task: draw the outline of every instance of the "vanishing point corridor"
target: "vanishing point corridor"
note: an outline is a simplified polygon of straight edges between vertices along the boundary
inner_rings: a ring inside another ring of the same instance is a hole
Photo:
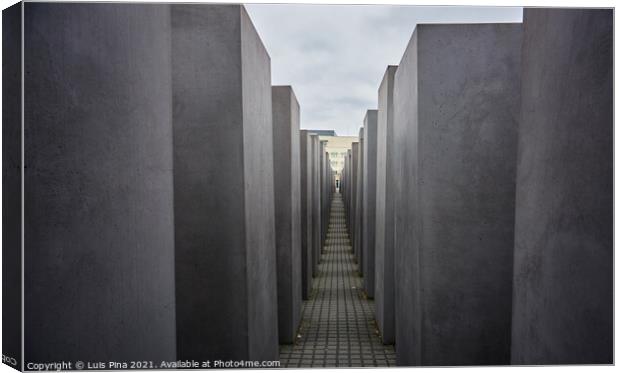
[[[171,369],[401,367],[604,365],[616,364],[614,326],[615,274],[614,176],[615,8],[490,6],[474,7],[392,5],[191,3],[65,2],[19,1],[2,12],[3,151],[2,322],[2,364],[19,371]]]
[[[340,193],[335,193],[332,201],[328,231],[325,245],[318,271],[318,276],[314,278],[313,290],[309,300],[304,302],[301,325],[296,343],[292,345],[282,345],[280,349],[280,360],[283,367],[352,367],[395,366],[395,353],[392,345],[383,345],[375,325],[374,314],[374,302],[366,297],[352,251],[346,225],[343,201]]]

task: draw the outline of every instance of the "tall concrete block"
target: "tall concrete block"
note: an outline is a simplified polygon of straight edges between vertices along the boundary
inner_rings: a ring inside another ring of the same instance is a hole
[[[343,167],[341,171],[340,179],[339,184],[339,193],[340,193],[343,200],[343,204],[344,216],[346,220],[347,213],[346,192],[347,174],[348,166],[347,168],[348,158],[347,152],[344,152]]]
[[[520,56],[522,36],[520,24],[465,24],[461,25],[418,25],[395,74],[394,101],[394,129],[397,189],[395,203],[397,207],[395,240],[396,300],[396,337],[397,363],[401,365],[432,365],[507,364],[510,360],[511,307],[514,230],[514,205],[517,132],[520,103]]]
[[[238,5],[201,5],[171,5],[174,147],[174,193],[176,257],[177,358],[198,360],[229,359],[272,360],[278,357],[275,232],[270,59],[244,8]]]
[[[325,173],[326,177],[325,184],[326,191],[325,214],[326,218],[325,223],[325,238],[327,237],[327,233],[329,224],[330,206],[333,195],[334,185],[334,172],[331,167],[331,161],[329,153],[327,150],[327,144],[326,142],[325,159]]]
[[[325,172],[326,178],[325,185],[326,189],[325,210],[325,238],[326,240],[328,230],[330,213],[331,200],[333,196],[333,171],[331,167],[331,162],[329,154],[327,150],[327,144],[326,142],[325,155]]]
[[[364,162],[364,130],[361,126],[359,133],[359,145],[357,149],[358,154],[357,157],[357,162],[356,193],[354,223],[354,250],[356,254],[359,272],[362,276],[364,273],[363,241],[364,236],[362,220],[365,213],[364,208],[364,186],[363,182],[364,178],[364,170],[363,166]]]
[[[312,198],[311,202],[312,216],[312,232],[313,240],[312,253],[313,257],[312,264],[312,273],[315,278],[318,274],[318,265],[320,260],[321,240],[321,221],[320,216],[321,212],[320,197],[320,141],[319,136],[315,134],[310,135],[312,145],[311,156],[311,172]]]
[[[24,257],[24,362],[166,360],[175,361],[175,310],[172,124],[170,14],[168,5],[25,3],[23,7],[24,127]]]
[[[327,171],[328,167],[328,156],[325,150],[326,149],[327,141],[325,140],[321,140],[320,155],[320,163],[321,167],[320,171],[321,195],[321,240],[322,246],[325,241],[326,237],[328,220],[329,219],[328,212],[328,200],[329,196],[328,175]],[[323,248],[321,246],[321,253],[323,252]]]
[[[329,221],[330,207],[331,195],[332,197],[331,188],[331,182],[332,178],[331,165],[329,154],[326,150],[327,143],[326,141],[324,151],[324,175],[325,179],[324,184],[324,196],[325,194],[324,203],[324,212],[323,216],[324,226],[323,241],[324,243],[327,237]]]
[[[300,135],[299,131],[300,113],[300,107],[292,88],[288,86],[273,86],[272,91],[273,119],[273,143],[275,206],[275,220],[277,267],[278,323],[279,343],[294,343],[301,316],[302,284],[301,231],[300,157]]]
[[[383,344],[394,344],[394,248],[394,198],[395,190],[394,169],[393,103],[394,75],[398,66],[388,66],[381,83],[378,94],[377,133],[376,192],[376,205],[375,218],[376,222],[375,235],[375,296],[376,318]]]
[[[312,289],[312,271],[313,255],[312,250],[313,246],[312,209],[312,143],[310,133],[306,130],[300,130],[300,190],[301,212],[301,246],[302,266],[301,270],[302,276],[302,299],[308,300]]]
[[[328,229],[331,199],[332,194],[331,191],[331,182],[332,178],[331,165],[329,154],[327,151],[327,142],[325,142],[324,147],[324,186],[324,201],[323,210],[324,210],[323,217],[324,227],[323,238],[323,244],[327,237],[327,233]]]
[[[376,185],[377,143],[377,110],[368,110],[364,119],[363,135],[364,141],[363,153],[362,192],[363,193],[362,200],[363,209],[362,220],[362,238],[361,242],[362,250],[364,279],[363,283],[364,289],[369,298],[374,298],[375,288],[375,221],[376,199]]]
[[[349,232],[349,240],[353,243],[351,232],[351,222],[352,224],[351,215],[353,206],[351,203],[351,193],[353,193],[353,189],[351,187],[353,175],[351,171],[351,165],[353,161],[351,149],[347,149],[347,157],[345,161],[345,165],[346,171],[344,175],[345,177],[345,202],[347,225],[347,229]],[[353,147],[353,144],[350,145]]]
[[[344,162],[342,177],[342,186],[341,188],[344,200],[345,216],[348,228],[349,201],[348,197],[349,191],[349,186],[350,154],[350,149],[347,149],[345,157]]]
[[[352,173],[353,168],[352,149],[347,150],[348,163],[348,167],[347,176],[348,180],[347,191],[348,196],[347,199],[348,208],[349,212],[347,216],[348,220],[347,221],[347,226],[349,230],[349,238],[352,245],[352,221],[351,217],[353,205],[352,202],[353,187],[352,189],[353,181],[353,171]],[[353,142],[352,147],[353,149]]]
[[[353,193],[352,184],[352,179],[353,175],[352,170],[352,149],[347,149],[347,157],[345,161],[346,173],[345,172],[346,180],[345,190],[346,194],[346,205],[347,215],[346,213],[347,221],[347,226],[349,233],[350,240],[352,238],[351,231],[352,233],[351,227],[352,219],[351,221],[352,205],[352,191]],[[353,149],[353,142],[352,147]]]
[[[513,300],[512,364],[613,364],[613,9],[524,9],[524,20],[522,105],[518,152]]]
[[[2,10],[2,176],[2,324],[2,348],[3,362],[16,369],[22,370],[22,289],[20,285],[22,280],[22,221],[21,217],[22,185],[22,101],[22,58],[22,2]]]
[[[350,184],[349,188],[350,192],[349,201],[350,206],[349,221],[349,236],[351,239],[353,251],[356,259],[359,263],[355,244],[356,240],[356,224],[357,190],[358,171],[359,153],[359,141],[352,143],[350,167]]]

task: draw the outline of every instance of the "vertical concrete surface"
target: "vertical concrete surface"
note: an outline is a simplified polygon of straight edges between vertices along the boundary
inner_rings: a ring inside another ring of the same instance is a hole
[[[355,246],[356,238],[356,220],[357,194],[358,167],[359,155],[359,141],[352,143],[350,167],[350,187],[349,185],[350,193],[349,202],[350,206],[349,221],[349,236],[352,242],[352,246],[356,260],[359,264],[357,253]]]
[[[272,91],[273,119],[273,142],[275,209],[275,220],[277,268],[278,323],[279,343],[293,343],[296,336],[301,314],[302,265],[301,260],[300,155],[299,151],[300,135],[299,131],[300,109],[295,94],[290,86],[273,86]]]
[[[339,186],[339,190],[342,196],[343,200],[343,206],[345,209],[345,217],[346,215],[346,184],[347,172],[348,168],[347,167],[348,159],[347,152],[344,152],[343,166],[340,177]]]
[[[321,206],[321,243],[323,244],[325,241],[327,231],[327,227],[329,216],[327,215],[328,209],[327,205],[329,196],[328,193],[329,188],[327,184],[328,182],[327,169],[328,165],[327,160],[327,154],[325,150],[327,142],[325,139],[320,142],[320,178],[321,196],[320,200]],[[323,251],[321,247],[321,253]]]
[[[394,344],[394,252],[393,248],[394,242],[394,164],[393,153],[394,149],[393,126],[393,101],[394,75],[398,66],[388,66],[381,82],[378,95],[377,132],[376,192],[376,209],[375,214],[376,218],[375,241],[375,297],[376,319],[383,343],[388,344]]]
[[[364,290],[369,298],[374,298],[375,288],[375,220],[376,198],[377,130],[377,110],[368,110],[364,119],[363,136],[364,138],[362,176],[362,199],[363,213],[361,217],[362,221],[362,238],[361,243],[362,249],[364,281],[363,279]]]
[[[24,8],[24,211],[24,271],[24,362],[175,360],[175,312],[173,179],[170,14],[168,5],[110,4],[25,3]]]
[[[312,221],[312,234],[313,240],[312,253],[313,257],[312,264],[312,273],[315,278],[318,274],[318,265],[320,260],[321,240],[321,222],[320,215],[321,211],[320,198],[320,141],[318,135],[311,133],[310,135],[312,147],[311,150],[311,171],[312,197],[311,201]]]
[[[272,110],[270,76],[270,60],[244,8],[238,5],[171,5],[172,38],[175,218],[177,314],[177,358],[198,360],[229,359],[273,360],[278,358],[278,350],[272,130]]]
[[[322,220],[324,229],[323,234],[322,241],[324,245],[327,235],[328,228],[329,222],[330,210],[331,198],[331,164],[329,158],[329,154],[326,149],[327,145],[327,141],[325,140],[323,150],[323,192],[323,213]]]
[[[363,166],[364,162],[364,130],[362,126],[359,131],[359,145],[357,151],[358,153],[356,185],[356,196],[355,207],[354,224],[355,228],[354,235],[354,250],[356,254],[358,266],[358,270],[362,276],[364,273],[363,240],[363,231],[362,218],[365,212],[363,203],[364,187],[363,181],[364,179],[364,170]]]
[[[22,171],[22,106],[21,102],[22,92],[22,47],[22,3],[20,2],[2,11],[2,125],[2,207],[2,348],[3,362],[13,368],[21,370],[22,364],[22,246],[22,211],[21,207],[22,195],[21,191]]]
[[[352,187],[353,183],[352,181],[353,177],[352,166],[353,159],[352,158],[352,149],[348,149],[347,152],[347,195],[347,226],[349,233],[350,240],[352,237],[352,221],[351,216],[353,207],[352,200],[353,189]],[[353,142],[352,147],[353,149]]]
[[[343,175],[344,195],[345,219],[346,217],[347,228],[349,232],[349,237],[351,237],[350,233],[351,229],[350,213],[351,205],[351,177],[352,177],[351,170],[351,161],[352,163],[351,154],[351,149],[347,149],[344,165]]]
[[[526,9],[524,13],[523,80],[517,175],[512,351],[512,364],[613,364],[613,9]]]
[[[312,178],[311,174],[312,166],[311,162],[312,158],[312,144],[310,135],[307,130],[300,130],[300,170],[301,232],[301,246],[302,266],[301,270],[302,276],[302,299],[308,300],[312,289],[312,267],[313,257],[312,250],[313,246],[312,223],[312,186],[311,182]]]
[[[348,225],[348,182],[349,184],[348,178],[349,178],[348,174],[350,166],[349,165],[349,155],[350,151],[348,148],[345,154],[345,158],[343,162],[343,167],[341,181],[341,190],[346,221]]]
[[[396,276],[396,336],[397,362],[401,365],[460,365],[509,364],[510,357],[512,273],[514,236],[514,211],[517,133],[520,103],[520,56],[522,36],[520,24],[464,24],[460,25],[418,25],[395,74],[394,109],[394,134],[398,173],[394,179],[399,183],[395,204],[397,210],[395,258]]]

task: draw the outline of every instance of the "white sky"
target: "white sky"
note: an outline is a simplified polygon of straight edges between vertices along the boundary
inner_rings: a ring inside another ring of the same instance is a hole
[[[246,4],[246,8],[271,57],[273,85],[292,85],[301,107],[301,127],[307,129],[333,129],[341,136],[356,136],[367,109],[377,109],[377,91],[385,69],[389,64],[398,65],[406,46],[417,23],[463,23],[522,22],[522,7],[396,6],[366,5],[312,5],[290,4]]]

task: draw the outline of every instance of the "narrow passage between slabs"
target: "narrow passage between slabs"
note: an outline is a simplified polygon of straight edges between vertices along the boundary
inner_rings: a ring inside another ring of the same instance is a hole
[[[301,326],[296,344],[280,346],[280,359],[283,367],[326,367],[395,366],[395,354],[393,345],[383,345],[375,325],[374,314],[374,301],[367,299],[362,289],[362,277],[359,276],[358,267],[355,262],[346,226],[344,207],[341,195],[335,192],[332,202],[327,236],[317,275],[313,280],[313,289],[309,300],[303,303]]]

